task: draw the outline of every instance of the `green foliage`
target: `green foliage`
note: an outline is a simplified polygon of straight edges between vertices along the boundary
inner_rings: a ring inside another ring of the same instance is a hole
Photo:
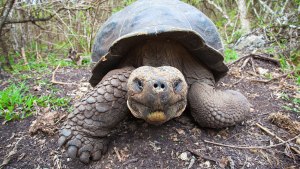
[[[281,70],[287,73],[288,72],[294,72],[292,75],[294,76],[290,78],[294,78],[296,83],[300,86],[300,54],[299,47],[291,50],[288,47],[288,46],[285,41],[280,41],[275,44],[276,47],[272,46],[266,49],[265,52],[271,55],[273,55],[278,59],[280,64]],[[291,52],[286,52],[286,51],[290,51]]]
[[[7,121],[26,118],[32,114],[35,108],[35,105],[38,106],[44,107],[49,106],[54,109],[58,108],[59,107],[65,107],[69,104],[70,100],[71,99],[65,98],[59,98],[55,96],[52,94],[48,95],[44,95],[39,97],[29,93],[29,87],[23,82],[22,82],[18,84],[12,84],[4,89],[5,90],[0,91],[0,118],[4,118]]]
[[[300,98],[292,97],[291,97],[287,94],[286,93],[282,93],[281,96],[282,99],[288,101],[289,103],[284,105],[283,108],[288,111],[290,111],[296,113],[300,115]]]
[[[135,2],[137,0],[123,0],[121,3],[121,5],[116,7],[112,9],[112,12],[115,13],[121,10],[125,7]]]
[[[224,52],[225,58],[224,59],[226,63],[236,60],[238,57],[238,55],[236,51],[232,49],[226,48]]]
[[[200,0],[181,0],[184,2],[194,6],[197,6],[202,3]]]
[[[30,76],[30,74],[23,74],[22,72],[26,71],[30,71],[33,73],[37,73],[41,74],[45,73],[49,73],[53,70],[52,69],[59,65],[61,66],[59,67],[75,67],[76,65],[71,61],[64,59],[58,58],[56,55],[52,54],[48,54],[48,57],[44,59],[40,60],[38,60],[34,57],[27,57],[27,60],[28,64],[26,64],[25,65],[24,60],[20,60],[15,63],[12,62],[12,66],[13,68],[12,73],[16,75],[16,74],[20,75],[20,78],[24,80],[24,79],[28,79]],[[29,55],[27,56],[33,56],[31,55],[27,54]]]

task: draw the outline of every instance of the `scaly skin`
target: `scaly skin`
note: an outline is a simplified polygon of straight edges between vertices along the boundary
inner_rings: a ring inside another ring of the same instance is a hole
[[[74,159],[79,158],[81,162],[88,163],[92,160],[98,160],[101,158],[102,154],[106,152],[108,143],[109,141],[107,136],[114,127],[128,115],[129,111],[126,105],[127,83],[128,78],[133,69],[132,67],[125,67],[127,68],[113,70],[108,73],[97,86],[90,91],[86,93],[82,100],[74,105],[75,110],[69,114],[67,121],[64,124],[60,131],[60,137],[58,141],[59,146],[65,145],[69,156]]]
[[[236,124],[242,122],[250,111],[250,104],[246,98],[240,93],[236,91],[231,90],[227,90],[223,91],[217,90],[212,86],[206,83],[202,82],[196,82],[191,85],[188,95],[188,99],[190,104],[191,113],[195,120],[199,125],[203,127],[216,128],[222,128],[235,125]]]

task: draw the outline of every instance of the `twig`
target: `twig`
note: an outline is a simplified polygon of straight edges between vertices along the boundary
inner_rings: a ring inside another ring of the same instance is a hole
[[[57,124],[66,117],[67,117],[67,114],[63,115],[63,116],[59,118],[59,120],[54,123],[56,125]]]
[[[243,56],[236,60],[232,62],[227,65],[229,67],[234,64],[240,61],[249,57],[251,57],[251,55],[245,55],[247,56]]]
[[[247,57],[240,68],[241,71],[245,66],[246,66],[249,61],[251,57],[248,57],[248,59]]]
[[[230,19],[225,10],[224,10],[213,1],[211,0],[206,0],[206,2],[207,2],[218,10],[223,16],[227,21],[228,24],[232,26],[233,25]]]
[[[28,61],[27,61],[24,47],[22,47],[21,50],[21,55],[24,61],[24,64],[27,65],[28,65]]]
[[[292,71],[290,72],[277,77],[272,78],[272,79],[267,80],[253,79],[250,81],[254,82],[269,83],[275,80],[277,80],[283,78],[284,78],[289,75],[294,73],[294,71]]]
[[[278,140],[283,143],[284,141],[285,143],[285,141],[275,134],[273,133],[268,129],[264,127],[258,123],[256,123],[256,127],[257,126],[261,129],[268,134],[272,136]],[[300,155],[300,151],[294,147],[290,146],[290,148],[298,154]]]
[[[280,65],[280,62],[276,59],[270,58],[272,57],[266,57],[261,55],[255,54],[251,54],[251,56],[257,59],[262,59],[263,60],[270,61],[278,65]]]
[[[285,141],[273,133],[268,129],[264,127],[258,123],[255,124],[255,125],[264,131],[268,134],[274,137],[278,140],[282,142],[283,142]]]
[[[52,74],[52,78],[51,82],[55,84],[68,85],[74,85],[74,83],[68,83],[57,81],[55,79],[55,75],[60,65],[60,62]]]
[[[116,154],[119,161],[119,162],[123,161],[123,160],[119,152],[115,146],[114,149],[114,150]]]
[[[272,59],[274,58],[267,57],[257,54],[250,54],[243,56],[236,60],[226,65],[229,67],[238,62],[244,59],[246,59],[250,57],[257,59],[266,60],[266,61],[270,61],[278,65],[280,65],[280,62],[276,59]]]
[[[252,67],[254,73],[256,74],[255,63],[254,59],[251,57],[250,61],[251,59],[251,63]]]
[[[215,158],[204,155],[201,154],[190,148],[187,148],[187,150],[191,152],[193,154],[197,156],[206,160],[215,161],[213,162],[219,163],[220,161],[220,160]]]
[[[122,164],[123,166],[128,165],[128,164],[137,162],[139,159],[140,158],[132,158],[134,159],[130,159],[125,162]]]
[[[241,77],[240,79],[232,84],[233,86],[239,83],[244,79],[245,79],[245,77]]]
[[[219,143],[214,142],[206,140],[203,141],[206,143],[212,144],[220,146],[233,148],[240,149],[268,149],[280,146],[292,141],[296,139],[300,136],[300,134],[288,140],[281,143],[276,144],[267,146],[252,146],[244,145],[240,145],[234,146],[236,145],[230,145]]]

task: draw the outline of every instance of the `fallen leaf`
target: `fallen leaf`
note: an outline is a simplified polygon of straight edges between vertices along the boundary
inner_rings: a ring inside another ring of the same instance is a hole
[[[219,165],[221,168],[225,168],[227,166],[229,161],[227,157],[222,157],[220,161],[219,160]]]

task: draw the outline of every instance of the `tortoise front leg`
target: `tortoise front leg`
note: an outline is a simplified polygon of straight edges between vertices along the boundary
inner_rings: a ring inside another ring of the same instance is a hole
[[[188,96],[188,100],[190,105],[191,113],[200,126],[204,127],[215,128],[221,128],[234,125],[244,120],[246,116],[250,111],[250,104],[246,98],[239,92],[231,90],[227,90],[223,91],[217,90],[212,86],[203,82],[196,82],[191,85]]]
[[[98,160],[101,158],[102,154],[106,152],[108,143],[107,135],[111,132],[114,127],[127,116],[129,111],[126,104],[127,84],[127,80],[130,74],[134,69],[130,67],[113,70],[107,74],[97,86],[90,91],[86,93],[81,101],[75,104],[75,110],[69,114],[68,118],[60,130],[60,137],[58,141],[59,146],[65,145],[69,156],[73,159],[79,157],[80,161],[84,163],[88,163],[92,160]]]

